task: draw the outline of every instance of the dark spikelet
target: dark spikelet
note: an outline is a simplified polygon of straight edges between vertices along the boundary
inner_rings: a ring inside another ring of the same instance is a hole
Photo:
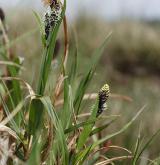
[[[46,40],[48,38],[50,30],[50,17],[48,13],[46,13],[45,16],[45,34]]]
[[[1,7],[0,10],[0,19],[3,21],[1,22],[5,21],[5,15],[3,10],[2,9]]]
[[[46,12],[45,17],[45,22],[44,20],[45,24],[45,34],[46,40],[48,39],[49,35],[52,30],[57,24],[58,22],[61,18],[61,14],[62,10],[61,7],[62,9],[61,3],[56,1],[52,1],[50,5],[50,9],[51,8],[49,12]]]
[[[98,107],[97,116],[99,116],[107,107],[107,102],[109,95],[110,92],[108,84],[105,84],[101,89],[99,92],[99,100]]]
[[[60,2],[57,0],[51,0],[51,2],[50,7],[55,9],[58,10],[60,9]]]

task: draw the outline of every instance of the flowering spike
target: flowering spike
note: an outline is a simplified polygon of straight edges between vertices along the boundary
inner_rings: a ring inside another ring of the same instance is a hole
[[[110,85],[106,84],[100,89],[99,93],[99,97],[98,101],[99,99],[98,107],[97,116],[99,116],[105,109],[106,111],[107,106],[107,102],[109,95],[110,91],[109,86]]]
[[[50,6],[49,12],[48,10],[45,14],[45,22],[44,20],[45,26],[45,35],[47,41],[49,35],[53,28],[55,28],[55,27],[60,19],[61,19],[62,7],[62,5],[60,1],[56,0],[50,0],[46,1],[43,1],[49,6]]]

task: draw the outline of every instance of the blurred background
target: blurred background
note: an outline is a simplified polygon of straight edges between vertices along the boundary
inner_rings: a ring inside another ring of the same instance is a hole
[[[82,73],[90,60],[92,53],[103,41],[108,34],[112,31],[112,37],[111,37],[100,61],[93,81],[91,90],[95,92],[106,82],[110,83],[111,92],[113,93],[125,95],[132,98],[133,102],[128,102],[120,100],[110,100],[109,111],[108,113],[113,115],[117,114],[122,116],[117,122],[120,124],[114,125],[114,130],[119,128],[131,118],[142,106],[147,105],[146,109],[138,120],[125,134],[113,139],[115,140],[111,143],[132,149],[135,145],[138,132],[140,131],[143,138],[146,139],[152,136],[160,126],[160,73],[160,12],[159,8],[160,4],[160,0],[151,0],[153,1],[142,0],[86,0],[82,2],[82,0],[68,0],[67,5],[67,15],[70,37],[70,49],[76,45],[73,42],[73,32],[75,32],[78,40],[78,55],[80,68],[79,73]],[[34,75],[40,63],[40,59],[42,50],[40,35],[38,31],[38,26],[33,11],[37,11],[43,16],[46,9],[42,4],[40,0],[29,0],[25,1],[19,0],[1,0],[0,5],[4,10],[6,14],[6,22],[10,39],[14,41],[12,48],[17,54],[25,59],[24,64],[27,69],[22,75],[28,82],[33,83],[36,81]],[[153,158],[159,155],[160,151],[159,140],[157,139],[144,154]],[[60,40],[63,44],[63,36],[59,35]]]

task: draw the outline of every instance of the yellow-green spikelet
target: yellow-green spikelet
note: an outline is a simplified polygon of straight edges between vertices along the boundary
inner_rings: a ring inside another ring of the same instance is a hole
[[[109,86],[110,85],[106,84],[100,89],[100,92],[105,91],[108,93],[110,92]]]
[[[110,92],[109,86],[110,85],[106,84],[100,89],[99,94],[99,96],[98,101],[99,99],[98,107],[97,116],[99,116],[105,109],[106,111],[107,106],[107,102]]]

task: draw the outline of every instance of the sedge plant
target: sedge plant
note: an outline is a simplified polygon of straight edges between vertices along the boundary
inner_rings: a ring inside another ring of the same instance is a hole
[[[36,86],[35,90],[26,80],[20,78],[20,71],[25,72],[20,59],[10,51],[10,41],[5,39],[7,35],[1,20],[4,41],[0,48],[2,60],[0,64],[3,64],[6,68],[6,74],[1,75],[0,97],[1,103],[0,109],[3,113],[0,125],[0,138],[2,133],[6,132],[5,137],[11,142],[8,149],[12,148],[10,154],[4,149],[5,152],[0,152],[3,158],[3,164],[26,164],[33,165],[37,164],[58,165],[80,165],[85,164],[89,165],[96,164],[98,165],[111,164],[115,161],[128,159],[132,165],[135,165],[141,157],[141,154],[159,132],[154,135],[141,150],[139,146],[140,142],[139,138],[137,141],[135,151],[134,153],[130,152],[122,147],[106,145],[107,142],[114,137],[122,133],[132,124],[145,108],[144,107],[126,124],[120,129],[112,133],[109,133],[105,136],[100,136],[103,131],[116,121],[114,118],[104,114],[109,100],[112,96],[109,85],[107,84],[102,85],[95,94],[87,94],[87,90],[91,83],[97,64],[110,37],[110,33],[106,38],[104,42],[94,51],[91,62],[83,75],[78,82],[77,67],[78,67],[77,63],[78,49],[75,43],[75,51],[70,65],[68,65],[67,61],[69,54],[68,52],[69,46],[67,22],[65,14],[66,8],[66,0],[62,2],[59,0],[44,0],[44,3],[48,6],[49,10],[45,13],[44,20],[35,12],[34,13],[38,23],[41,34],[42,44],[43,50],[42,57],[38,79],[36,79]],[[55,57],[55,48],[58,34],[61,24],[63,24],[64,38],[64,49],[59,66],[58,78],[53,89],[48,91],[48,83],[50,75],[52,62]],[[113,147],[127,151],[126,155],[109,158],[107,156],[107,151]],[[91,108],[87,108],[87,112],[82,107],[84,100],[93,100],[93,105]],[[101,120],[101,125],[95,124]]]

